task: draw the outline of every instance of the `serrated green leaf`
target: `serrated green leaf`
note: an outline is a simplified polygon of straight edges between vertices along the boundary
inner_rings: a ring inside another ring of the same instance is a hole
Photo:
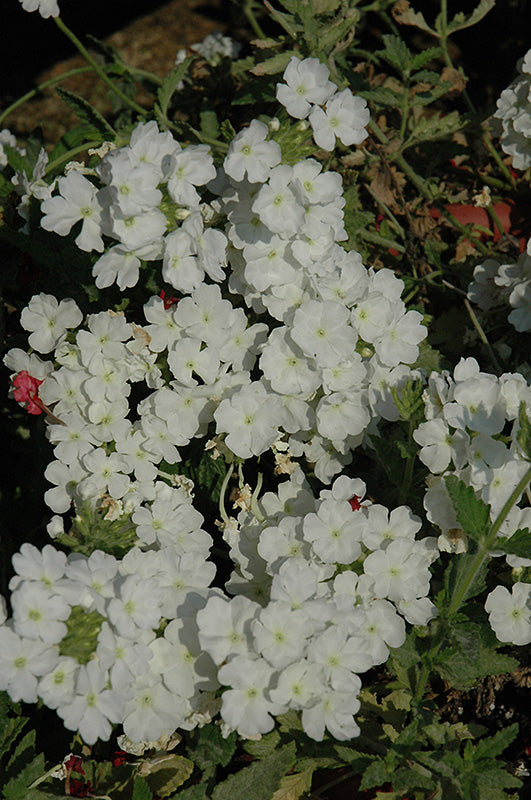
[[[506,728],[502,729],[492,736],[483,738],[476,743],[474,754],[474,761],[485,758],[495,758],[503,753],[504,751],[514,740],[518,734],[519,728],[518,723],[514,723]]]
[[[384,50],[378,52],[377,55],[385,60],[399,72],[402,74],[408,73],[412,62],[412,55],[404,41],[399,36],[392,34],[387,34],[382,37],[385,46]]]
[[[270,800],[275,791],[279,788],[282,779],[293,765],[296,757],[296,747],[294,741],[290,743],[266,758],[251,765],[230,776],[224,782],[217,785],[212,792],[212,800],[253,800]]]
[[[434,789],[434,781],[430,771],[417,764],[416,767],[400,767],[393,771],[393,775],[392,779],[393,789],[399,793],[411,793],[413,789],[423,789],[429,791]]]
[[[495,549],[501,549],[506,553],[515,555],[524,558],[531,558],[531,532],[528,528],[517,530],[510,538],[498,537],[495,543]]]
[[[152,793],[158,797],[166,798],[179,787],[189,778],[193,771],[194,765],[192,761],[182,756],[174,754],[166,754],[166,755],[143,761],[140,773],[145,779]]]
[[[275,751],[281,739],[280,732],[276,728],[269,733],[263,736],[258,740],[247,740],[244,744],[244,750],[258,759],[262,759]]]
[[[400,10],[399,14],[395,14],[395,19],[401,24],[410,25],[430,33],[434,33],[433,29],[429,26],[421,12],[417,12],[410,8],[404,10]]]
[[[375,104],[393,107],[400,107],[403,102],[403,94],[386,87],[379,87],[374,89],[358,91],[358,95],[368,101],[371,101]]]
[[[0,729],[0,756],[10,750],[19,734],[27,723],[27,718],[23,717],[11,717],[4,720]]]
[[[479,498],[472,487],[468,486],[454,475],[449,475],[444,478],[446,487],[456,514],[457,520],[465,533],[472,539],[479,542],[485,538],[490,526],[490,507]]]
[[[264,4],[271,16],[292,38],[296,39],[299,34],[303,32],[303,26],[295,20],[294,14],[287,14],[276,9],[266,0],[264,0]],[[288,7],[287,3],[283,2],[284,7]]]
[[[36,731],[31,729],[18,741],[11,754],[7,764],[7,775],[15,775],[19,774],[23,766],[33,759],[35,752],[35,747]]]
[[[465,116],[456,111],[445,115],[435,115],[431,117],[421,116],[403,146],[403,150],[421,142],[434,141],[438,139],[447,137],[460,130],[467,124],[467,120]]]
[[[116,132],[100,113],[88,101],[72,92],[62,87],[57,87],[56,92],[61,98],[74,112],[78,117],[100,135],[102,141],[107,140],[114,141],[116,137]]]
[[[158,105],[158,111],[162,116],[163,120],[167,120],[167,113],[173,95],[186,74],[190,65],[193,61],[193,57],[188,57],[180,64],[168,73],[164,79],[157,93]]]
[[[44,754],[40,753],[15,776],[8,781],[3,787],[3,800],[27,800],[28,796],[28,787],[38,778],[42,776],[45,771],[45,767]]]
[[[447,81],[439,81],[438,85],[428,91],[420,92],[415,92],[413,104],[421,106],[427,106],[446,94],[452,89],[452,84]]]
[[[142,777],[137,775],[134,779],[133,792],[131,800],[152,800],[153,795],[149,786],[146,780]]]
[[[473,26],[483,19],[489,11],[494,8],[496,0],[481,0],[478,6],[473,10],[471,14],[467,16],[462,12],[457,13],[454,18],[447,23],[446,30],[448,34],[460,30]],[[436,27],[440,28],[436,22]]]
[[[383,759],[379,759],[372,762],[365,771],[360,786],[361,791],[377,786],[381,786],[387,782],[390,778],[389,770],[386,763]]]
[[[428,63],[436,58],[438,58],[442,55],[442,51],[440,47],[429,47],[419,53],[414,55],[411,62],[411,71],[414,72],[423,68]]]
[[[279,787],[272,796],[271,800],[297,800],[304,794],[310,791],[312,782],[313,768],[310,767],[305,770],[296,774],[286,775],[282,778]]]
[[[3,149],[9,165],[15,172],[22,172],[28,176],[26,177],[31,177],[33,168],[27,156],[23,155],[16,149],[4,143]]]
[[[198,739],[193,750],[188,754],[194,763],[203,771],[203,781],[207,780],[214,775],[218,765],[223,767],[228,764],[236,749],[237,735],[234,731],[226,738],[223,737],[221,730],[219,726],[207,725],[199,730]]]
[[[439,652],[435,666],[440,675],[454,687],[460,690],[471,688],[479,678],[512,671],[518,667],[518,661],[510,656],[495,652],[496,643],[493,639],[491,630],[485,625],[480,625],[473,623],[460,623],[454,625],[447,647]]]

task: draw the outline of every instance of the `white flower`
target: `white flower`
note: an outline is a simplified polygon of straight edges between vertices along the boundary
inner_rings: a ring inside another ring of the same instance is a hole
[[[251,626],[256,649],[274,668],[281,669],[294,662],[299,660],[303,653],[307,639],[313,632],[313,626],[310,619],[303,610],[293,610],[288,602],[272,601],[266,608],[261,611],[258,619],[254,620]]]
[[[286,84],[277,84],[276,91],[276,96],[279,102],[284,105],[289,114],[298,119],[302,119],[308,116],[313,104],[320,105],[326,102],[334,92],[336,87],[329,79],[329,69],[316,58],[309,58],[301,60],[293,55],[283,74],[283,78]]]
[[[11,595],[11,602],[13,610],[13,623],[15,631],[21,636],[31,639],[40,639],[49,644],[58,644],[67,632],[67,627],[63,622],[69,618],[71,608],[62,597],[52,594],[41,585],[24,580]]]
[[[373,552],[368,555],[363,564],[364,572],[373,578],[375,595],[380,598],[386,597],[397,602],[402,599],[411,600],[427,594],[429,590],[430,575],[427,559],[421,546],[411,539],[399,538],[389,543],[386,549]]]
[[[108,674],[95,660],[91,660],[85,665],[81,665],[77,676],[74,699],[58,706],[57,712],[64,722],[66,728],[79,732],[82,738],[87,744],[92,745],[99,739],[106,740],[110,737],[112,730],[111,723],[121,722],[123,702],[118,692],[107,689]]]
[[[23,9],[29,12],[32,12],[38,10],[40,14],[43,18],[55,17],[59,16],[60,12],[57,0],[19,0],[22,4]]]
[[[363,527],[360,520],[347,501],[339,502],[332,500],[324,500],[320,505],[316,513],[307,514],[303,524],[304,536],[312,545],[314,552],[326,563],[334,563],[349,564],[356,560],[361,553],[361,537]]]
[[[504,587],[498,585],[487,597],[485,604],[485,609],[489,615],[489,622],[498,639],[503,642],[511,642],[518,645],[525,645],[531,643],[531,584],[517,582],[513,585],[511,593]]]
[[[58,301],[54,296],[41,293],[32,297],[27,307],[23,309],[21,316],[21,324],[25,329],[32,332],[28,340],[31,347],[41,353],[47,353],[54,349],[65,337],[68,328],[75,328],[81,323],[83,316],[75,301],[69,298]]]
[[[302,725],[306,734],[316,741],[323,741],[326,728],[331,733],[332,737],[340,741],[345,741],[359,736],[361,730],[354,719],[354,714],[360,709],[360,702],[352,691],[338,691],[334,689],[327,689],[320,693],[318,701],[309,708],[304,708],[302,712]]]
[[[233,730],[237,730],[240,735],[248,738],[271,731],[275,724],[272,715],[281,713],[284,709],[266,698],[265,693],[269,686],[273,673],[273,668],[263,659],[253,658],[242,655],[233,658],[219,669],[218,675],[220,682],[231,687],[223,693],[221,714],[222,718]]]
[[[265,141],[270,129],[265,124],[256,120],[252,120],[249,127],[240,132],[231,143],[223,165],[226,174],[235,180],[242,181],[247,173],[248,181],[264,183],[268,179],[271,169],[281,162],[281,150],[279,144],[273,141]]]
[[[33,703],[37,702],[37,678],[47,674],[53,670],[58,660],[58,655],[56,649],[38,640],[31,640],[21,637],[7,626],[0,626],[0,690],[7,690],[12,700]]]
[[[327,102],[324,110],[318,107],[314,107],[310,114],[309,120],[313,130],[313,134],[316,144],[326,150],[330,151],[334,149],[336,137],[346,146],[362,143],[369,134],[365,129],[370,120],[370,114],[365,100],[360,97],[354,96],[349,88],[337,93]]]
[[[250,458],[254,455],[259,455],[269,448],[278,438],[279,401],[274,395],[268,394],[262,383],[254,383],[242,387],[228,398],[223,400],[214,413],[218,433],[227,433],[225,441],[233,453],[241,458]]]
[[[101,211],[97,196],[97,192],[93,184],[77,171],[72,171],[67,175],[58,179],[57,184],[60,194],[44,200],[40,206],[44,216],[41,220],[41,226],[48,231],[53,231],[62,236],[66,236],[77,221],[83,220],[82,228],[75,241],[79,248],[86,251],[103,251],[104,245],[101,236]]]
[[[181,726],[188,708],[186,701],[176,693],[172,693],[163,685],[158,676],[150,673],[137,677],[128,691],[123,716],[124,731],[127,737],[134,742],[145,741],[155,741],[164,733],[171,733],[177,728]]]

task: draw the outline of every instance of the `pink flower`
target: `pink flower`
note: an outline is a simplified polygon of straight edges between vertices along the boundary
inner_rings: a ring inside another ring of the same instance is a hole
[[[13,393],[14,399],[19,402],[27,402],[27,412],[34,415],[40,415],[43,411],[43,405],[41,400],[38,395],[38,388],[44,381],[33,377],[24,369],[16,375],[13,381],[14,390]]]

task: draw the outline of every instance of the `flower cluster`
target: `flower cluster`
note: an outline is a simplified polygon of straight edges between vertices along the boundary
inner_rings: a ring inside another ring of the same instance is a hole
[[[500,142],[502,149],[512,157],[514,168],[524,170],[531,166],[531,49],[518,63],[519,76],[502,93],[497,103],[497,110],[494,115],[494,119],[501,120],[502,133]]]
[[[531,390],[522,375],[510,373],[498,377],[481,371],[474,358],[460,360],[452,373],[432,373],[424,393],[426,420],[415,430],[413,437],[420,446],[419,457],[431,472],[424,500],[428,520],[441,529],[439,544],[441,550],[460,553],[466,550],[467,543],[445,485],[444,476],[452,474],[465,481],[490,508],[490,518],[493,523],[525,474],[528,466],[517,443],[519,406],[523,403],[528,414],[531,407]],[[515,503],[505,518],[499,532],[499,536],[510,537],[517,531],[531,526],[531,507],[520,507]],[[506,558],[508,565],[516,569],[531,566],[531,559],[508,554]],[[500,635],[502,627],[491,612],[490,622],[501,641],[520,641],[506,638],[508,628]],[[495,600],[487,599],[487,611],[493,612]],[[498,596],[507,590],[498,587],[489,597]]]
[[[468,297],[484,311],[488,311],[500,305],[509,305],[512,309],[508,316],[508,320],[518,332],[524,332],[531,329],[531,238],[528,243],[528,252],[521,254],[516,263],[500,264],[497,260],[490,258],[475,267],[472,281],[468,288]]]
[[[293,55],[283,74],[285,83],[278,83],[275,96],[293,118],[302,120],[308,118],[312,128],[314,141],[321,148],[330,151],[335,148],[337,138],[345,146],[362,143],[368,135],[365,129],[369,122],[370,116],[366,101],[360,97],[354,96],[349,88],[338,93],[336,85],[329,80],[330,73],[327,67],[316,58],[309,58],[302,60]]]

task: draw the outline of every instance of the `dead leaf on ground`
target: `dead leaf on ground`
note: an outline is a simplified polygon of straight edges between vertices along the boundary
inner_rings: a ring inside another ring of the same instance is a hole
[[[457,245],[455,255],[455,261],[458,262],[464,261],[468,256],[473,255],[478,255],[477,251],[474,245],[471,240],[467,239],[462,239]]]
[[[404,210],[400,198],[396,196],[402,189],[406,182],[405,175],[399,171],[394,165],[386,166],[380,162],[376,162],[369,170],[368,175],[371,179],[369,187],[373,195],[381,202],[395,212]]]
[[[438,227],[438,222],[431,217],[429,208],[425,206],[415,212],[417,213],[411,218],[410,225],[412,232],[418,237],[422,239],[429,233]]]

